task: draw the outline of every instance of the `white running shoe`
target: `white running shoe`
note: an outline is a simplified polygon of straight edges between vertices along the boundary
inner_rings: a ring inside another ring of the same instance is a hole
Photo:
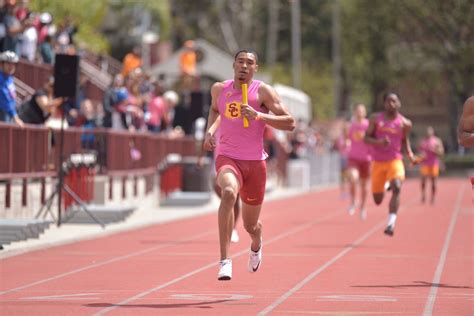
[[[239,242],[239,237],[238,233],[236,229],[233,229],[232,231],[231,238],[231,242],[235,243]]]
[[[367,212],[364,208],[360,210],[360,218],[361,220],[365,220],[367,217]]]
[[[261,264],[262,258],[262,245],[263,247],[262,238],[261,240],[260,247],[258,251],[257,252],[253,251],[250,247],[249,255],[248,266],[248,271],[252,273],[257,271],[259,268]]]
[[[232,276],[232,260],[230,259],[220,260],[219,265],[218,280],[231,280]]]
[[[349,215],[351,215],[351,216],[355,214],[355,205],[353,204],[351,204],[348,208],[347,210]]]

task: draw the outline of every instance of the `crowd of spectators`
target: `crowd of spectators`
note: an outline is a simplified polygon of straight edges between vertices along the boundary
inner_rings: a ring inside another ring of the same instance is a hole
[[[77,27],[73,22],[72,17],[67,17],[63,20],[56,23],[53,20],[53,16],[48,12],[34,12],[29,9],[29,0],[4,0],[0,10],[0,51],[13,51],[20,57],[31,62],[40,62],[48,64],[53,64],[55,54],[60,53],[75,54],[76,50],[74,43],[74,36],[77,31]]]
[[[108,128],[112,128],[133,131],[148,131],[153,133],[166,132],[172,134],[179,133],[179,129],[173,129],[173,115],[174,107],[179,103],[179,97],[177,93],[172,90],[166,90],[163,78],[155,78],[142,69],[141,51],[140,47],[134,47],[131,52],[126,55],[123,61],[123,70],[113,78],[112,83],[105,93],[103,104],[104,113],[103,126]]]

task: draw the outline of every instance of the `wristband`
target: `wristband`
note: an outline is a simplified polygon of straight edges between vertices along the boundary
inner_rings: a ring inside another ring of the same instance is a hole
[[[258,120],[256,121],[261,120],[261,117],[259,111],[258,113],[257,111],[257,114],[255,118],[255,120]]]

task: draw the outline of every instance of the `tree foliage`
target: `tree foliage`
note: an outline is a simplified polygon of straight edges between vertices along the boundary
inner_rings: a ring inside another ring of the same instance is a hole
[[[75,1],[49,0],[36,0],[30,2],[30,7],[33,11],[42,12],[48,12],[52,14],[53,18],[53,23],[56,24],[63,22],[67,19],[71,19],[74,24],[78,27],[78,32],[75,39],[84,44],[89,48],[95,51],[104,52],[108,50],[108,42],[104,35],[100,33],[100,27],[108,9],[108,1],[86,0]]]
[[[343,89],[348,104],[358,101],[371,105],[374,110],[383,91],[407,78],[424,78],[416,88],[427,95],[445,82],[449,83],[450,104],[459,106],[466,97],[473,93],[474,81],[474,7],[471,0],[424,1],[420,0],[340,0],[342,16],[342,67]],[[150,12],[153,21],[152,29],[159,32],[161,40],[171,40],[177,49],[186,39],[203,38],[232,55],[238,47],[248,47],[256,49],[259,54],[261,67],[273,75],[274,80],[291,85],[291,0],[197,0],[193,1],[183,0],[137,1],[125,0],[78,0],[66,3],[60,0],[36,0],[30,3],[34,8],[53,13],[57,21],[69,15],[75,17],[79,23],[79,38],[99,50],[108,48],[106,38],[98,32],[102,24],[110,18],[110,12],[116,12],[112,16],[118,26],[107,39],[115,39],[117,49],[127,45],[137,12]],[[301,8],[302,76],[302,89],[311,96],[314,104],[313,112],[320,118],[332,117],[333,81],[331,73],[332,11],[334,0],[300,0]],[[268,27],[270,20],[270,7],[277,11],[277,23],[272,19],[274,28]],[[456,119],[458,107],[451,113],[452,126]],[[268,40],[270,31],[276,43]],[[268,65],[266,59],[269,55],[272,59]]]

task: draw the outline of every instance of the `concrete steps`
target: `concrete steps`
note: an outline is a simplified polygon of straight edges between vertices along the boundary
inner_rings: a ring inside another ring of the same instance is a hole
[[[210,201],[213,192],[187,192],[177,191],[170,194],[160,202],[160,206],[199,206],[204,205]]]
[[[37,238],[49,227],[52,222],[51,220],[35,219],[0,219],[0,246],[8,244],[12,242],[25,240],[32,238]]]
[[[105,225],[119,222],[123,221],[135,211],[135,207],[131,206],[98,205],[92,204],[86,206],[88,211],[97,219]],[[96,224],[93,218],[84,210],[77,206],[75,206],[68,210],[63,221],[64,224]]]

